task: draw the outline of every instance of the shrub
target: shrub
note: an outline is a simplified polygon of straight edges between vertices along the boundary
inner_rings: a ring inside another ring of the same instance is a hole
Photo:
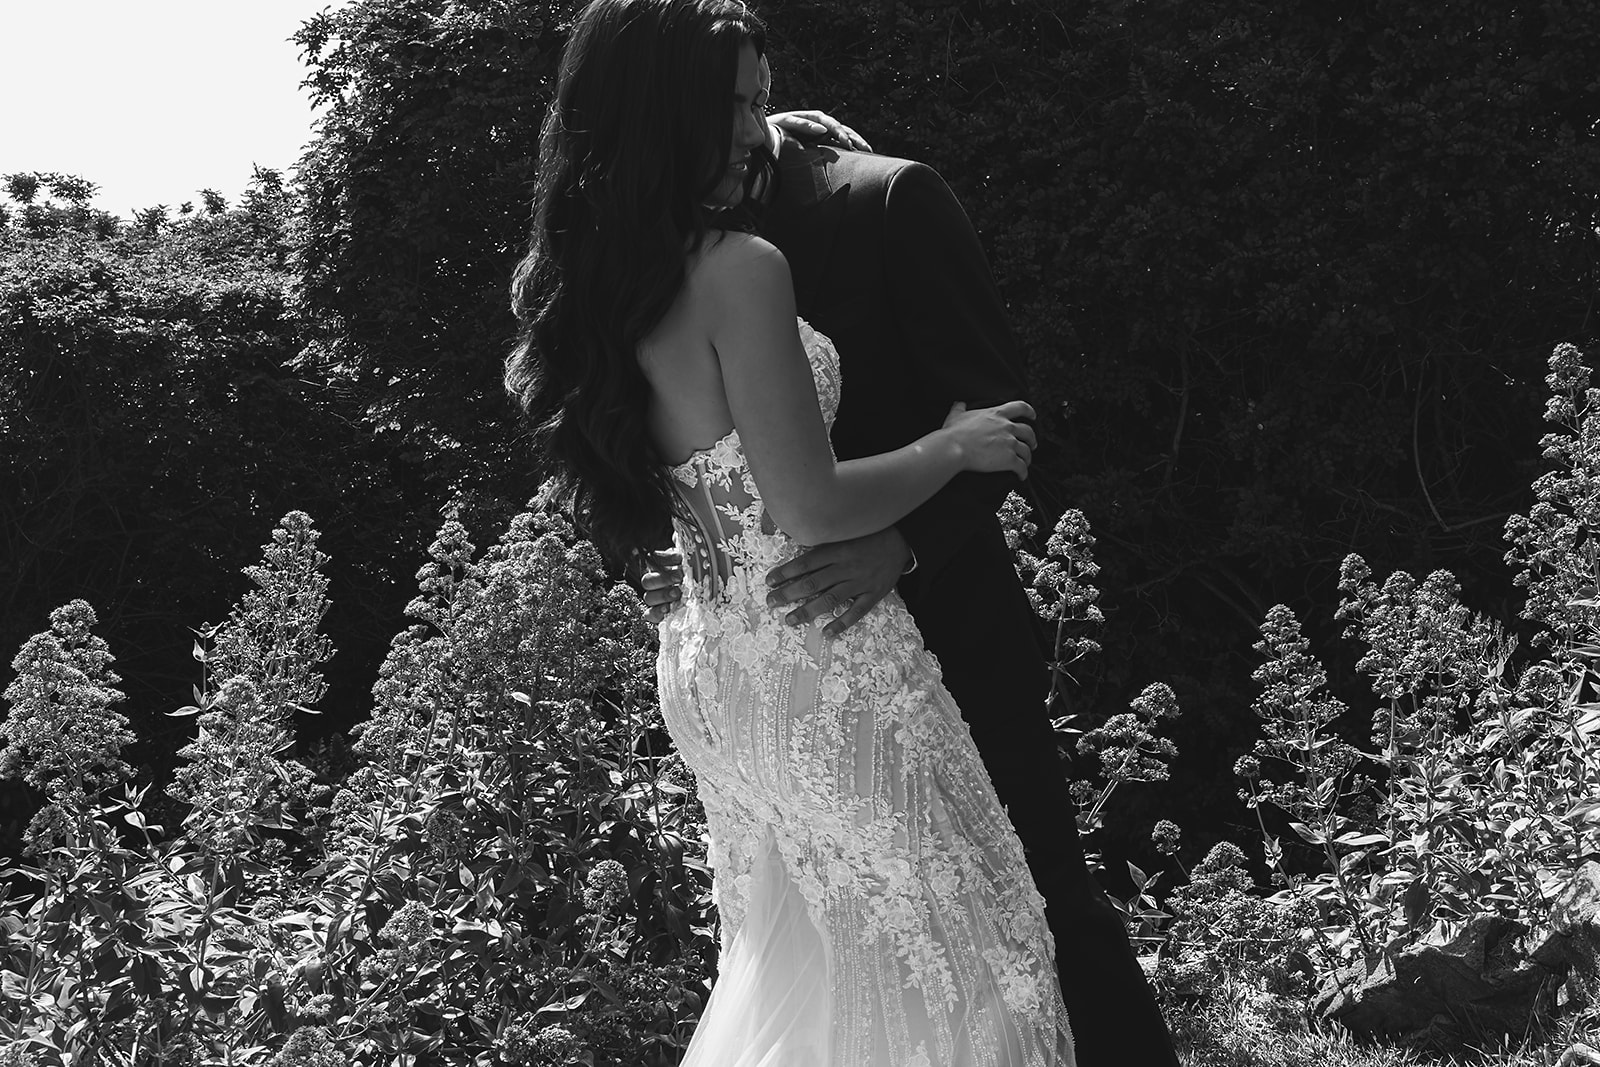
[[[160,715],[193,678],[187,630],[232,600],[233,575],[256,557],[264,520],[299,506],[319,514],[342,593],[326,622],[342,651],[328,675],[335,691],[330,710],[343,729],[366,712],[362,695],[384,653],[414,565],[397,546],[422,543],[438,516],[439,500],[418,500],[395,472],[390,454],[357,431],[353,399],[293,366],[305,342],[290,268],[293,199],[275,175],[262,171],[238,208],[176,219],[153,237],[123,224],[102,235],[93,220],[72,222],[70,205],[49,232],[0,228],[0,646],[14,651],[52,608],[78,598],[94,605],[103,636],[116,649],[130,699],[122,706],[138,738],[122,755],[133,766],[147,765],[164,788],[189,722]],[[15,788],[0,789],[0,852],[12,850],[35,801]]]
[[[318,669],[332,651],[318,629],[329,607],[325,594],[327,580],[320,570],[328,558],[316,549],[318,535],[303,511],[286,514],[265,551],[264,563],[244,570],[258,588],[246,595],[225,623],[202,631],[213,642],[208,650],[196,642],[195,653],[209,678],[223,679],[219,688],[200,690],[200,704],[172,714],[197,713],[198,737],[178,754],[190,762],[179,768],[168,793],[191,809],[185,823],[195,843],[210,854],[235,854],[256,842],[252,827],[287,828],[293,824],[293,809],[305,804],[310,773],[300,762],[278,759],[294,742],[289,724],[293,711],[310,712],[326,690]]]
[[[454,519],[440,531],[409,612],[417,622],[395,638],[352,752],[354,766],[322,785],[284,753],[293,745],[292,711],[306,711],[323,691],[317,668],[331,652],[317,628],[327,606],[318,532],[296,511],[275,529],[262,564],[246,570],[254,586],[199,650],[206,674],[193,715],[200,731],[172,793],[190,809],[178,831],[148,821],[145,787],[104,798],[125,771],[115,754],[131,737],[109,707],[121,698],[87,604],[64,607],[19,658],[4,767],[38,781],[59,811],[39,833],[40,865],[8,872],[40,886],[32,898],[0,898],[0,1037],[44,1065],[91,1057],[185,1063],[381,1064],[403,1055],[443,1062],[642,1064],[674,1063],[703,1001],[715,943],[701,816],[683,765],[671,753],[653,698],[653,638],[635,593],[607,578],[595,551],[561,519],[526,512],[480,558]]]
[[[1600,716],[1593,710],[1590,678],[1600,650],[1600,620],[1594,595],[1600,575],[1588,543],[1600,519],[1600,391],[1591,388],[1577,348],[1561,344],[1550,358],[1548,419],[1559,427],[1543,439],[1544,454],[1556,467],[1533,482],[1537,501],[1527,515],[1508,520],[1506,557],[1529,596],[1520,616],[1534,629],[1531,651],[1520,657],[1501,626],[1463,607],[1453,575],[1439,571],[1420,582],[1399,571],[1379,585],[1358,555],[1343,562],[1339,617],[1365,650],[1358,667],[1372,679],[1371,749],[1361,750],[1343,740],[1336,729],[1346,709],[1322,692],[1325,678],[1287,609],[1275,607],[1262,628],[1262,738],[1236,768],[1251,808],[1276,807],[1305,848],[1284,847],[1262,819],[1266,861],[1283,889],[1273,899],[1283,906],[1314,902],[1324,961],[1330,966],[1359,955],[1369,958],[1427,935],[1450,936],[1477,913],[1496,912],[1535,927],[1548,917],[1553,900],[1583,862],[1600,854],[1600,806],[1593,784]]]
[[[91,631],[98,621],[91,606],[80,599],[50,613],[50,629],[29,639],[12,662],[16,677],[3,694],[11,709],[0,730],[7,743],[0,753],[0,778],[20,777],[46,795],[46,807],[36,815],[26,836],[29,851],[50,854],[58,841],[80,839],[92,805],[99,795],[130,772],[119,753],[132,739],[126,717],[112,709],[126,698],[114,687],[121,679],[111,670],[114,659],[105,642]]]
[[[1239,847],[1226,841],[1216,844],[1194,868],[1187,883],[1173,890],[1164,904],[1172,919],[1157,973],[1168,994],[1203,1000],[1219,996],[1218,987],[1236,983],[1254,985],[1270,995],[1296,997],[1308,993],[1315,971],[1307,946],[1307,932],[1314,922],[1316,910],[1304,896],[1287,906],[1261,898],[1245,865],[1246,857]]]

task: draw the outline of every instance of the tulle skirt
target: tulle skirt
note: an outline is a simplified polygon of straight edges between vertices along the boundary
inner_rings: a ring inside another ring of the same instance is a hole
[[[828,1067],[832,1024],[828,978],[830,968],[827,945],[810,916],[773,843],[766,857],[754,867],[750,903],[744,924],[720,959],[719,976],[683,1063],[683,1067]]]
[[[662,625],[659,676],[663,717],[696,781],[706,812],[716,897],[724,927],[718,976],[683,1067],[1073,1067],[1074,1053],[1041,896],[963,720],[900,599],[892,595],[836,641],[820,628],[785,628],[741,572],[725,599],[691,598]]]
[[[681,1067],[933,1067],[925,1049],[937,1046],[934,1025],[924,1016],[924,1033],[913,1022],[906,1033],[892,1036],[880,1027],[869,1062],[841,1065],[831,1058],[833,1023],[830,1004],[834,987],[828,943],[810,917],[805,900],[787,872],[775,842],[769,839],[764,857],[753,866],[749,908],[743,925],[722,956],[718,978]],[[964,1006],[978,1018],[954,1021],[956,1033],[966,1035],[940,1067],[1025,1067],[1040,1060],[1026,1053],[997,985],[984,1002]],[[1066,1041],[1050,1061],[1057,1067],[1071,1067],[1075,1060]],[[904,996],[920,1002],[920,993],[906,989]],[[973,1035],[987,1035],[989,1040],[971,1041]]]

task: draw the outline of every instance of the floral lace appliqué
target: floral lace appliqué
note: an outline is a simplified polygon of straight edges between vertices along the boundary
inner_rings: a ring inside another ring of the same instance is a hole
[[[682,608],[663,621],[660,670],[662,712],[684,759],[694,771],[707,818],[725,950],[745,923],[763,858],[774,848],[813,922],[830,945],[833,1063],[866,1063],[876,1048],[905,1048],[901,1067],[943,1067],[962,1049],[992,1049],[992,1061],[1043,1067],[1072,1062],[1070,1029],[1054,980],[1054,947],[1022,852],[953,701],[902,602],[893,593],[837,639],[823,633],[824,620],[794,628],[765,603],[765,573],[801,551],[767,516],[736,431],[670,470],[682,503],[676,538],[689,566]],[[830,427],[842,394],[838,356],[831,341],[800,323],[824,419]]]

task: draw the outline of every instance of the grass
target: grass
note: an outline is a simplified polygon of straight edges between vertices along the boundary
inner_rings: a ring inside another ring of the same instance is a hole
[[[1563,1063],[1563,1056],[1575,1043],[1596,1044],[1600,1039],[1594,1018],[1576,1018],[1559,1022],[1549,1031],[1532,1033],[1521,1039],[1489,1039],[1449,1056],[1385,1044],[1358,1041],[1342,1028],[1308,1026],[1299,1006],[1235,991],[1234,995],[1190,1008],[1166,1007],[1166,1014],[1183,1067],[1559,1067],[1578,1067],[1600,1061],[1578,1058]]]

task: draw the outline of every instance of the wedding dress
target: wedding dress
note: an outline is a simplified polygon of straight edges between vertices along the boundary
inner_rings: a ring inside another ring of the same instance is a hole
[[[1022,849],[939,670],[898,595],[893,593],[837,639],[822,634],[825,619],[793,628],[765,604],[765,574],[801,549],[767,517],[736,431],[670,470],[685,512],[675,525],[686,572],[683,606],[662,622],[658,670],[662,711],[678,750],[693,771],[707,815],[715,899],[722,920],[719,976],[683,1062],[688,1067],[1068,1067],[1074,1063],[1071,1032],[1056,980],[1054,945]],[[841,391],[839,359],[830,340],[799,323],[826,423],[831,427]]]

